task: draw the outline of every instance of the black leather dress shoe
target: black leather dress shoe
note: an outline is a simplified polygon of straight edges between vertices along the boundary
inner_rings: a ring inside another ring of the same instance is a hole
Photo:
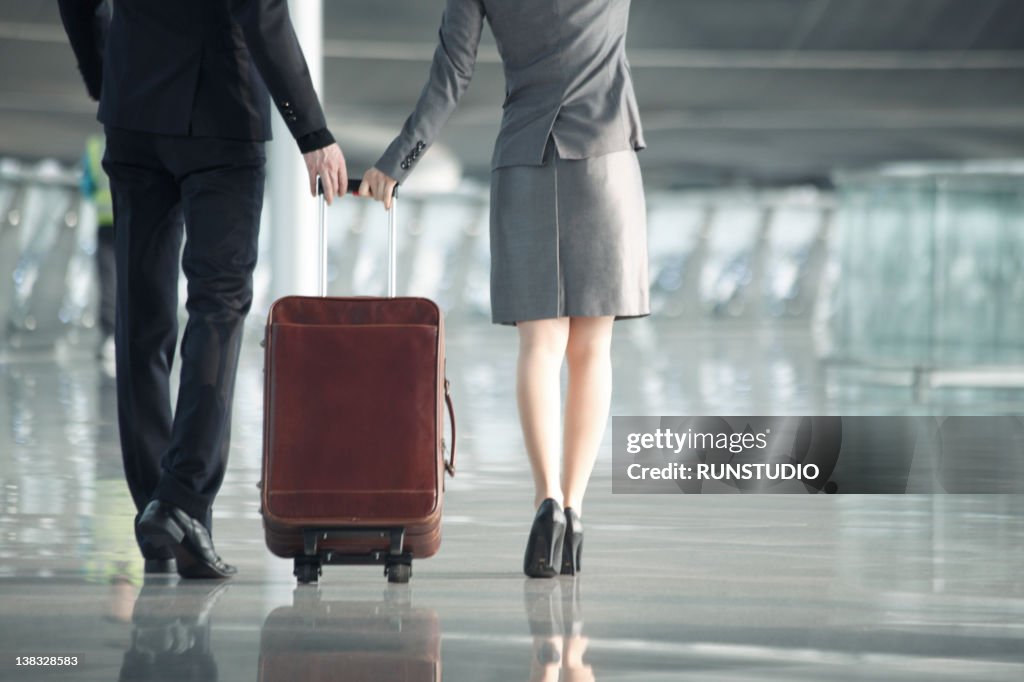
[[[138,527],[139,533],[150,543],[157,547],[168,547],[174,554],[179,575],[184,578],[209,579],[222,579],[231,577],[237,573],[237,569],[223,561],[216,552],[212,540],[206,528],[197,520],[178,507],[159,500],[152,500],[139,516]]]
[[[170,574],[176,572],[176,561],[173,559],[145,559],[145,565],[144,572],[148,574]]]

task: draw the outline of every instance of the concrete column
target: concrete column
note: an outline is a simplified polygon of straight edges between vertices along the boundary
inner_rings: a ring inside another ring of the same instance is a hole
[[[290,294],[313,295],[317,293],[318,233],[317,204],[309,193],[306,169],[293,137],[276,110],[273,116],[273,139],[268,145],[267,194],[269,215],[271,280],[270,289],[271,300]],[[294,27],[308,64],[314,87],[318,94],[322,93],[323,57],[323,39],[322,0],[289,0],[289,6]]]

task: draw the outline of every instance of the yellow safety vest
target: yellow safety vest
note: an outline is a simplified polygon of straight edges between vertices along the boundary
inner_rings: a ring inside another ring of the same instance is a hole
[[[112,225],[114,221],[112,197],[109,180],[102,166],[102,160],[105,148],[104,140],[101,136],[93,135],[87,140],[87,151],[88,171],[91,176],[93,191],[91,198],[95,205],[97,213],[97,220],[100,225]]]

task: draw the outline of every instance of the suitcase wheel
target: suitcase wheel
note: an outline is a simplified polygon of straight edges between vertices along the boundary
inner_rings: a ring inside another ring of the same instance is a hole
[[[300,584],[317,583],[322,572],[321,563],[319,559],[306,557],[295,558],[294,565],[294,574]]]
[[[411,564],[405,563],[399,563],[389,563],[385,565],[385,572],[389,583],[408,583],[412,574],[412,568]]]

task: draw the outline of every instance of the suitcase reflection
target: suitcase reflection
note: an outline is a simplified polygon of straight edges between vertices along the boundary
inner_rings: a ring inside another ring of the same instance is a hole
[[[383,600],[377,602],[325,601],[316,586],[301,586],[295,589],[292,606],[280,607],[270,613],[263,624],[260,642],[259,678],[260,682],[336,680],[386,680],[400,682],[442,679],[441,658],[441,632],[438,614],[432,609],[412,607],[407,588],[396,587],[385,591]]]

